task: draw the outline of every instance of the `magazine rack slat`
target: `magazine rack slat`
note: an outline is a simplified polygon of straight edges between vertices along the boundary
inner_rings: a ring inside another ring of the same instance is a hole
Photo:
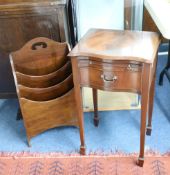
[[[73,88],[73,78],[71,74],[69,77],[68,77],[62,82],[53,86],[46,88],[30,88],[22,85],[18,85],[19,95],[20,93],[20,98],[26,98],[31,100],[40,101],[51,100],[55,98],[59,97],[63,95]]]
[[[49,74],[46,75],[36,76],[27,75],[22,73],[16,72],[16,77],[19,85],[20,84],[21,84],[27,87],[34,88],[44,88],[56,85],[56,84],[61,82],[68,77],[71,73],[71,63],[69,60],[65,65],[58,70]]]

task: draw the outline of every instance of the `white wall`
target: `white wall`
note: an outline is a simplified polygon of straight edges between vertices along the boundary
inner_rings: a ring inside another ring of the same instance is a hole
[[[124,27],[124,0],[77,0],[77,5],[78,25],[78,34],[80,39],[86,32],[89,28],[100,28],[119,29],[123,29]]]
[[[142,30],[143,13],[143,0],[132,0],[133,9],[132,16],[133,16],[132,19],[132,29],[135,30]]]

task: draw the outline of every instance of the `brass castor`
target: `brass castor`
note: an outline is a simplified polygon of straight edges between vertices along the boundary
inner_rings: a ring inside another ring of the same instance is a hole
[[[143,167],[144,163],[144,158],[138,158],[137,162],[136,163],[139,167]]]
[[[148,126],[146,129],[146,135],[151,136],[152,131],[152,127]]]
[[[86,155],[86,147],[84,146],[80,146],[80,154],[82,155]]]
[[[94,123],[95,127],[98,127],[99,123],[99,118],[98,117],[94,117]]]

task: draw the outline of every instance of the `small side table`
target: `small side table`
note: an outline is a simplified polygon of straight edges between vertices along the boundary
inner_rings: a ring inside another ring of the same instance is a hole
[[[97,89],[108,91],[118,91],[133,92],[141,94],[141,116],[140,139],[140,152],[137,164],[143,167],[144,159],[145,132],[147,128],[147,134],[150,135],[151,133],[151,125],[153,105],[154,89],[155,75],[157,59],[157,53],[160,42],[159,34],[151,32],[127,31],[110,30],[100,29],[90,29],[87,33],[70,53],[69,55],[71,58],[73,70],[73,76],[75,88],[75,95],[76,101],[79,120],[80,134],[81,145],[80,149],[80,153],[84,155],[86,150],[85,146],[82,102],[81,87],[89,87],[93,88],[94,111],[94,119],[96,127],[99,121],[97,107]],[[146,128],[146,124],[147,114],[148,116],[148,124]]]

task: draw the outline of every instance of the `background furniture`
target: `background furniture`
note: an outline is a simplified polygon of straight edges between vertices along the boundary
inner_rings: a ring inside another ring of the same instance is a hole
[[[78,44],[70,53],[69,55],[72,59],[73,75],[75,89],[75,93],[80,130],[81,144],[80,150],[81,154],[85,154],[85,148],[83,116],[82,104],[81,89],[84,86],[93,88],[94,107],[95,111],[94,116],[95,125],[97,126],[98,122],[97,103],[97,89],[108,91],[120,91],[135,92],[141,95],[141,118],[140,141],[140,153],[139,158],[137,162],[139,166],[143,166],[144,160],[144,146],[145,142],[146,120],[148,114],[148,122],[147,133],[150,134],[151,132],[151,122],[153,106],[154,88],[155,77],[156,67],[157,53],[160,41],[159,36],[155,33],[148,32],[122,31],[107,30],[97,29],[91,29]]]
[[[150,22],[147,28],[145,27],[144,28],[144,30],[155,31],[155,30],[160,32],[161,33],[163,37],[162,37],[164,42],[169,40],[170,40],[170,24],[168,20],[170,16],[170,2],[167,0],[145,0],[144,5],[145,3],[145,14],[148,15],[144,18],[144,27],[145,26],[147,26],[145,23],[147,22],[146,19],[147,16],[150,17]],[[163,85],[163,78],[165,74],[170,82],[170,75],[168,72],[168,71],[170,67],[170,41],[169,41],[168,58],[167,63],[165,67],[162,71],[160,75],[159,84],[162,85]]]
[[[76,20],[72,18],[75,14],[73,6],[72,0],[2,0],[0,3],[0,98],[16,98],[16,92],[14,83],[12,73],[10,66],[8,54],[13,51],[20,49],[25,43],[32,39],[36,37],[46,37],[52,39],[56,41],[61,42],[67,41],[72,46],[74,46],[76,39],[76,31],[75,33],[76,25]]]
[[[48,129],[53,128],[59,126],[78,126],[77,117],[77,113],[75,107],[75,103],[72,72],[71,62],[67,55],[69,52],[68,45],[65,43],[59,43],[49,39],[40,37],[42,38],[37,38],[30,41],[21,49],[11,54],[10,59],[13,71],[14,78],[20,105],[26,131],[27,135],[28,143],[30,146],[30,139],[40,133]]]

